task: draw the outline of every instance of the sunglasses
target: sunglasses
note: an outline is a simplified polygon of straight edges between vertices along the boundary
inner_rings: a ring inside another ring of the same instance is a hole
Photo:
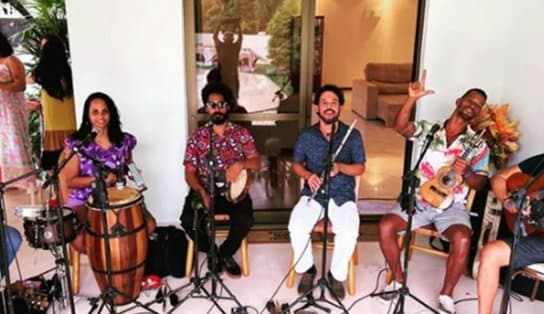
[[[208,101],[205,105],[207,108],[214,109],[218,108],[221,109],[226,108],[228,105],[228,103],[224,101],[215,102]]]

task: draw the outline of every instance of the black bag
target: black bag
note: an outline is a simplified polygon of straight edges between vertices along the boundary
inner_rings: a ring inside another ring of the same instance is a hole
[[[169,226],[165,227],[157,227],[155,231],[150,236],[147,258],[145,266],[145,275],[156,275],[163,277],[170,275],[180,278],[185,276],[186,255],[188,243],[184,231],[173,226]]]

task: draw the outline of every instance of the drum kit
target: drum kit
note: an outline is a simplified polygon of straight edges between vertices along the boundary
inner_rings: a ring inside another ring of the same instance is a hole
[[[36,304],[41,305],[34,311],[41,310],[35,313],[45,313],[49,306],[57,304],[61,308],[66,308],[74,302],[70,292],[69,271],[66,265],[66,257],[63,245],[74,240],[80,228],[80,226],[72,210],[68,208],[61,208],[54,210],[39,206],[17,206],[15,209],[15,215],[23,219],[23,224],[25,237],[30,246],[36,249],[41,249],[50,250],[55,258],[55,266],[35,277],[42,278],[45,274],[55,271],[52,281],[57,282],[61,289],[48,289],[45,292],[39,289],[25,289],[21,290],[16,294],[23,299],[27,309],[34,308]],[[58,211],[62,216],[59,220]],[[35,300],[42,300],[38,303]],[[58,303],[54,303],[55,299]],[[23,283],[30,281],[26,280]]]

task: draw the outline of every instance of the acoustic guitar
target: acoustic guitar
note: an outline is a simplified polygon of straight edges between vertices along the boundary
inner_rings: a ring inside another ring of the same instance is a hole
[[[527,184],[533,177],[529,175],[522,173],[515,173],[507,179],[507,191],[510,193],[526,186]],[[544,176],[541,176],[537,181],[533,183],[531,188],[527,191],[527,195],[530,197],[541,192],[544,188]],[[526,233],[530,235],[544,236],[544,230],[540,230],[536,229],[534,225],[529,223],[523,216],[522,220]],[[504,214],[505,221],[509,229],[514,232],[516,214],[503,210]]]
[[[422,198],[436,209],[444,210],[448,208],[452,205],[454,200],[453,191],[456,187],[463,183],[463,179],[462,175],[456,172],[452,166],[452,164],[441,167],[437,172],[434,178],[424,183],[420,188],[420,194]],[[480,144],[482,139],[483,131],[478,135],[474,136],[467,141],[468,147],[463,152],[460,158],[469,162],[469,157],[472,150]]]

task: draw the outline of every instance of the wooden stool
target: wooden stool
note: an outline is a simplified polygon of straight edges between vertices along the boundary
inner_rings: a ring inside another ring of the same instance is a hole
[[[243,276],[249,276],[249,266],[248,245],[247,236],[242,241],[240,248],[241,262],[241,268]],[[185,273],[187,278],[191,278],[191,272],[193,267],[194,249],[194,241],[189,237],[187,237],[188,242],[186,258],[186,264]],[[215,222],[229,222],[230,220],[228,215],[224,214],[216,214],[214,217]],[[226,238],[228,235],[229,229],[216,229],[216,238]]]
[[[348,292],[351,296],[355,294],[355,266],[358,265],[358,258],[357,243],[356,245],[348,265]],[[294,258],[293,253],[290,260],[288,279],[287,282],[287,287],[289,288],[293,287],[296,274],[294,268]],[[324,219],[322,219],[317,222],[312,231],[312,233],[316,233],[323,236],[325,231],[324,226]],[[332,223],[329,222],[328,227],[326,231],[329,238],[333,235],[332,228]],[[327,250],[331,250],[334,249],[334,243],[328,240],[327,245]],[[322,242],[312,242],[313,247],[322,248]]]
[[[416,250],[421,251],[430,254],[447,258],[449,255],[449,253],[443,251],[437,250],[431,247],[424,245],[417,244],[415,241],[417,235],[429,237],[440,238],[440,235],[436,228],[432,225],[427,225],[422,227],[414,229],[412,232],[411,241],[409,249],[408,260],[412,259],[413,251]],[[472,205],[476,194],[476,190],[470,189],[467,195],[466,202],[467,211],[471,212]],[[404,242],[404,235],[398,237],[398,243],[401,250],[401,256],[404,256],[402,251],[406,245]],[[393,277],[392,271],[388,268],[386,276],[386,282],[390,283]]]

